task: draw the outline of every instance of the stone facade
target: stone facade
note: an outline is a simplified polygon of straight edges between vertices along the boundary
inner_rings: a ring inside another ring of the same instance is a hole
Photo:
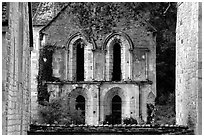
[[[54,5],[54,2],[41,2],[37,7],[36,11],[35,11],[32,19],[33,23],[33,49],[31,53],[31,92],[31,119],[33,120],[37,119],[38,108],[38,104],[37,93],[38,93],[37,88],[37,83],[38,85],[37,79],[39,68],[39,58],[40,42],[40,38],[39,31],[53,18],[57,11]]]
[[[3,68],[2,79],[2,131],[3,134],[27,134],[27,130],[29,129],[30,117],[30,58],[30,36],[32,36],[32,32],[30,30],[29,21],[30,21],[29,17],[29,12],[32,12],[29,9],[28,3],[16,3],[12,2],[7,4],[6,8],[8,16],[8,26],[2,26],[7,29],[4,29],[2,35],[2,64]]]
[[[202,4],[197,2],[182,2],[178,4],[177,18],[176,39],[176,120],[177,124],[182,125],[187,125],[192,128],[195,128],[195,134],[202,134],[202,95],[202,41],[201,34],[202,16],[202,12],[201,8]]]
[[[102,35],[98,41],[93,41],[91,42],[86,39],[81,30],[73,21],[74,15],[69,12],[69,8],[64,8],[51,22],[40,31],[41,38],[41,46],[43,46],[47,43],[59,47],[53,54],[52,62],[53,76],[59,78],[62,82],[47,82],[50,99],[54,98],[63,97],[70,98],[70,104],[71,110],[75,110],[77,105],[76,101],[77,97],[81,95],[85,100],[85,124],[94,125],[100,124],[104,121],[106,116],[112,114],[114,110],[112,107],[114,97],[119,96],[121,100],[121,109],[120,107],[121,123],[124,118],[134,117],[138,121],[147,120],[147,103],[151,103],[154,104],[154,100],[156,96],[156,37],[154,32],[149,31],[143,26],[139,26],[137,22],[130,20],[130,26],[128,29],[125,25],[118,23],[117,25],[112,33]],[[119,56],[120,64],[118,67],[120,68],[120,73],[114,66],[116,56]],[[78,73],[80,68],[76,66],[83,64],[83,69],[82,80]],[[119,47],[119,55],[114,51],[117,44]],[[76,55],[79,51],[83,56]],[[118,73],[114,75],[114,71],[118,71]],[[113,76],[116,77],[114,80]]]

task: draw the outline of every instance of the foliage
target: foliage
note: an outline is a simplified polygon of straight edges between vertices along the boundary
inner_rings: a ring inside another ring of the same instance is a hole
[[[71,114],[72,125],[73,124],[77,124],[75,125],[81,124],[85,124],[85,116],[83,116],[80,110],[75,110],[75,112]]]
[[[68,109],[64,106],[66,106],[66,100],[65,102],[64,98],[60,98],[58,99],[53,99],[45,106],[40,106],[39,109],[39,117],[42,122],[42,123],[49,124],[70,124],[71,122],[71,120],[70,115]]]
[[[130,118],[126,118],[123,120],[124,124],[138,124],[137,120],[131,117]]]
[[[116,26],[117,22],[122,22],[123,25],[127,27],[129,26],[131,20],[138,21],[139,24],[143,26],[144,24],[144,19],[149,17],[148,16],[144,16],[144,12],[139,12],[142,8],[142,3],[132,2],[125,3],[123,2],[83,2],[77,3],[79,2],[72,2],[74,3],[69,3],[67,4],[70,9],[70,12],[75,15],[75,19],[78,24],[77,24],[81,29],[83,33],[87,38],[89,40],[94,39],[92,40],[96,40],[100,39],[100,37],[113,31]]]
[[[176,31],[176,14],[177,10],[176,7],[176,3],[160,3],[155,3],[153,7],[155,8],[151,9],[151,14],[154,16],[151,16],[150,23],[156,27],[157,31],[157,38],[156,40],[157,46],[156,53],[157,51],[156,60],[157,88],[157,94],[156,103],[159,104],[165,104],[167,103],[167,99],[163,99],[163,101],[161,101],[162,97],[168,97],[171,93],[175,94],[175,49],[176,43],[175,39],[176,35],[175,29]],[[169,4],[171,5],[168,9]]]
[[[49,81],[60,81],[59,79],[52,76],[53,71],[52,66],[52,57],[53,53],[56,48],[55,46],[48,44],[46,45],[40,49],[39,54],[39,70],[37,79],[38,81],[38,87],[37,85],[38,93],[38,100],[40,104],[44,104],[44,101],[49,102],[49,95],[47,91],[47,87],[46,82]]]
[[[102,123],[105,124],[115,124],[119,122],[116,120],[118,120],[116,116],[111,114],[109,115],[107,115],[104,122]],[[131,117],[129,118],[127,118],[123,119],[123,123],[126,124],[138,124],[137,120]]]
[[[154,122],[155,112],[155,106],[153,104],[149,103],[147,105],[147,124],[152,124]]]
[[[111,114],[110,115],[106,115],[105,120],[103,123],[104,124],[114,124],[118,121],[116,121],[116,116]]]
[[[175,117],[175,113],[176,115],[175,110],[175,105],[156,105],[155,118],[155,124],[160,124],[158,125],[163,124],[175,124],[175,119],[176,121]]]
[[[44,124],[58,124],[62,125],[79,124],[84,124],[85,122],[85,118],[81,113],[80,111],[76,110],[75,111],[71,113],[70,110],[69,105],[69,101],[67,98],[63,97],[60,98],[52,99],[50,102],[43,106],[44,105],[39,105],[39,111],[38,109],[39,118],[37,121],[37,123]]]

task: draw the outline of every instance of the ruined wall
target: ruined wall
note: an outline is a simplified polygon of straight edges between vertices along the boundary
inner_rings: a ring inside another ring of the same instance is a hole
[[[177,18],[176,39],[176,123],[180,125],[187,125],[192,128],[195,128],[195,134],[202,134],[202,122],[201,118],[202,114],[201,115],[202,107],[202,87],[201,83],[202,79],[202,43],[201,36],[202,12],[201,8],[202,4],[197,2],[182,2],[178,4]]]
[[[78,15],[71,12],[68,6],[67,8],[62,10],[51,22],[40,31],[42,37],[41,44],[42,47],[47,44],[59,47],[54,52],[52,59],[52,64],[53,76],[59,78],[62,82],[52,83],[48,81],[48,92],[51,93],[50,99],[65,95],[66,96],[70,96],[66,93],[70,93],[77,88],[82,88],[83,92],[76,89],[76,93],[71,95],[70,99],[72,103],[70,106],[71,108],[75,106],[74,103],[77,95],[82,95],[86,100],[86,107],[88,111],[85,112],[86,122],[88,124],[100,124],[105,120],[105,116],[110,114],[112,110],[111,107],[111,99],[118,94],[123,102],[122,109],[122,119],[132,116],[139,121],[141,117],[145,122],[147,117],[147,103],[153,103],[156,96],[156,37],[153,30],[150,31],[146,23],[142,24],[137,20],[130,19],[126,22],[125,17],[120,17],[114,26],[111,31],[98,33],[94,32],[98,38],[92,41],[88,39],[84,32],[84,28],[80,27],[78,20],[76,19]],[[76,77],[76,48],[78,44],[77,42],[79,42],[81,46],[84,46],[84,81],[77,82]],[[121,72],[121,79],[117,82],[112,82],[113,70],[113,47],[116,42],[120,46]]]
[[[29,129],[30,117],[30,55],[29,22],[28,7],[28,3],[17,3],[11,2],[7,8],[9,17],[8,29],[6,32],[3,42],[3,49],[6,54],[3,54],[3,78],[3,82],[2,86],[4,90],[2,95],[3,107],[2,111],[3,115],[2,120],[3,134],[27,134],[27,130]]]
[[[31,78],[30,76],[31,82],[31,118],[34,119],[36,118],[37,112],[38,103],[37,100],[37,92],[38,94],[37,87],[37,79],[39,68],[39,53],[40,43],[39,32],[42,27],[43,26],[34,26],[33,29],[33,50],[31,52]]]
[[[151,89],[156,96],[156,37],[154,33],[147,30],[146,26],[140,25],[139,21],[129,20],[128,22],[128,26],[126,25],[123,17],[121,17],[116,25],[112,28],[115,32],[120,34],[121,32],[127,34],[131,39],[130,43],[133,44],[133,51],[128,51],[132,49],[130,49],[127,44],[123,47],[127,51],[124,55],[120,54],[124,57],[121,64],[126,64],[122,66],[122,72],[124,76],[125,81],[132,80],[136,81],[139,80],[145,80],[147,79],[153,82]],[[69,7],[60,13],[50,24],[41,30],[42,35],[44,35],[41,45],[42,47],[46,43],[60,47],[66,47],[67,55],[61,58],[69,58],[74,59],[70,54],[74,54],[70,48],[72,41],[72,37],[77,33],[83,34],[82,28],[78,27],[76,20],[76,16],[69,11]],[[93,81],[91,80],[98,81],[105,80],[109,81],[110,80],[106,73],[107,69],[106,66],[108,56],[107,58],[108,50],[103,48],[109,43],[105,43],[106,39],[111,33],[104,34],[97,35],[101,38],[97,40],[96,39],[95,43],[86,43],[92,46],[86,46],[88,50],[85,53],[85,79],[88,81]],[[61,60],[57,63],[55,60],[55,64],[60,64],[58,68],[54,65],[54,74],[62,79],[60,80],[73,80],[73,75],[71,70],[75,71],[74,70],[71,65],[69,65],[71,61],[64,61],[63,65]],[[69,71],[61,71],[62,68],[65,68]],[[130,63],[132,67],[124,67],[130,65]],[[120,39],[124,39],[122,35]],[[66,78],[62,77],[60,76],[66,76]],[[95,49],[91,48],[95,46]],[[126,54],[130,52],[130,55]],[[68,72],[70,74],[64,74]],[[68,41],[71,39],[71,42]]]
[[[65,97],[69,98],[70,104],[71,105],[66,107],[70,107],[70,113],[74,112],[76,103],[75,105],[76,98],[78,95],[82,95],[85,99],[86,100],[85,105],[86,103],[85,114],[85,120],[86,124],[91,125],[93,125],[102,124],[105,119],[106,115],[110,115],[111,113],[112,98],[116,95],[120,96],[122,100],[122,119],[133,117],[134,118],[139,122],[139,113],[140,103],[139,95],[140,97],[139,86],[136,84],[131,84],[119,83],[111,84],[107,82],[107,83],[100,84],[96,82],[92,82],[94,83],[66,83],[62,84],[58,83],[48,83],[48,90],[50,93],[50,100],[55,99],[53,98]],[[145,119],[146,116],[146,111],[145,113],[142,107],[142,114]],[[149,91],[145,91],[143,92],[147,92]]]

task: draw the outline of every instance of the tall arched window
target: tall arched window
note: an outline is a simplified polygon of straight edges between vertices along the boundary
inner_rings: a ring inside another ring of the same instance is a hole
[[[113,68],[112,77],[112,81],[120,81],[121,79],[121,47],[119,43],[115,43],[113,46]]]
[[[131,52],[133,48],[132,42],[128,35],[124,33],[120,32],[118,33],[113,33],[108,36],[107,37],[104,43],[103,48],[103,49],[108,52],[105,52],[105,60],[106,58],[105,65],[105,69],[104,67],[105,73],[105,80],[110,81],[119,81],[123,80],[124,81],[128,81],[132,79],[132,54]]]
[[[80,43],[82,42],[78,42],[77,44],[76,55],[76,81],[84,81],[84,46]]]
[[[92,80],[93,76],[93,53],[91,49],[92,49],[96,48],[84,38],[80,33],[76,33],[70,37],[67,43],[68,49],[67,56],[68,58],[67,63],[66,65],[68,70],[67,73],[67,77],[69,81],[83,81]],[[87,65],[84,65],[85,64]]]

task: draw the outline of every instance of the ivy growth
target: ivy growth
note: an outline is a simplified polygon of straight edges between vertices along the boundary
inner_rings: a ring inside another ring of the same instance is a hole
[[[77,3],[73,2],[75,3],[69,3],[67,4],[70,9],[70,12],[75,15],[77,24],[82,30],[82,32],[90,42],[91,40],[92,39],[97,41],[100,37],[113,31],[116,26],[118,22],[122,22],[125,26],[129,26],[131,20],[137,21],[141,24],[139,25],[144,25],[144,21],[145,19],[150,17],[142,15],[145,12],[141,12],[144,8],[143,9],[144,5],[141,3],[130,2],[126,3],[112,2],[105,2],[107,3],[101,2],[83,2]]]
[[[38,91],[38,100],[39,104],[44,104],[45,102],[49,102],[49,95],[47,90],[47,86],[46,82],[49,81],[51,82],[56,81],[60,81],[59,79],[52,76],[53,72],[52,65],[52,58],[54,51],[57,47],[50,44],[46,44],[41,50],[40,48],[39,55],[39,70],[37,79],[38,83],[37,89]]]

